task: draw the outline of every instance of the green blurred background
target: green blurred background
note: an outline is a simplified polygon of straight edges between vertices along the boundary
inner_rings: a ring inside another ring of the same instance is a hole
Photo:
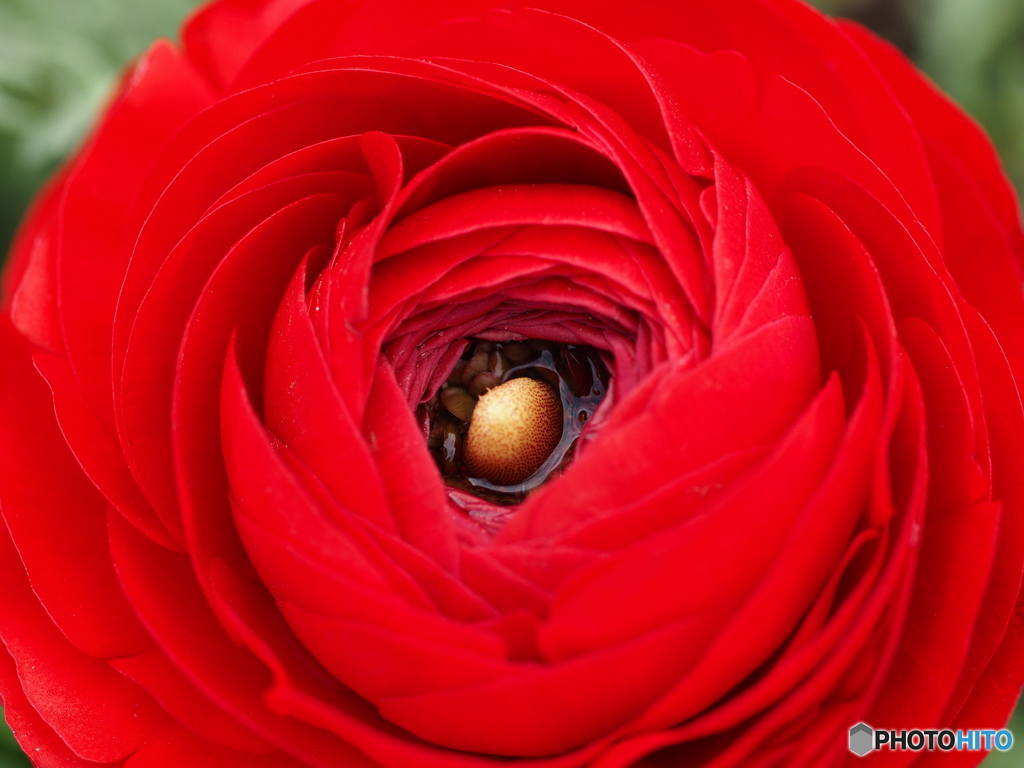
[[[109,93],[124,63],[143,51],[153,38],[174,35],[181,20],[198,4],[195,0],[0,0],[0,254],[4,253],[16,227],[35,190],[77,144]],[[813,0],[825,12],[857,19],[900,46],[938,83],[983,124],[995,140],[1017,189],[1024,189],[1024,0]],[[0,768],[29,766],[10,734],[0,726]],[[1024,741],[1010,751],[989,756],[984,768],[1024,768]],[[1009,726],[1017,738],[1024,740],[1024,711],[1021,707]]]

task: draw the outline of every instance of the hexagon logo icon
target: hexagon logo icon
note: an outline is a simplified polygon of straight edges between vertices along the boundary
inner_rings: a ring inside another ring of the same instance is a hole
[[[862,721],[849,729],[849,751],[861,758],[873,750],[873,729]]]

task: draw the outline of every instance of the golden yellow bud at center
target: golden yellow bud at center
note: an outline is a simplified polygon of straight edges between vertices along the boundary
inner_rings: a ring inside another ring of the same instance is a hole
[[[528,378],[517,378],[493,388],[482,395],[476,405],[466,438],[464,457],[467,466],[473,474],[496,485],[505,486],[522,483],[541,467],[560,441],[563,428],[562,404],[558,393],[549,383]]]

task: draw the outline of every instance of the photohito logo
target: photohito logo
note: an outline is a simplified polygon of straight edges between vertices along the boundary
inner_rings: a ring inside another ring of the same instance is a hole
[[[857,756],[862,757],[873,751],[882,749],[918,751],[924,750],[959,751],[989,751],[993,750],[1006,751],[1013,746],[1013,734],[1008,730],[940,730],[934,729],[888,730],[874,729],[862,721],[849,729],[849,751]]]

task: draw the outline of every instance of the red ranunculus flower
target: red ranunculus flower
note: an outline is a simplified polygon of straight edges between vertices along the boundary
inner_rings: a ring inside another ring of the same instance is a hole
[[[860,720],[885,728],[1000,728],[1022,685],[1020,588],[1024,550],[1024,468],[1022,242],[1015,199],[984,134],[890,48],[856,26],[829,20],[795,0],[542,1],[540,9],[475,0],[221,0],[201,10],[185,27],[182,47],[158,42],[129,72],[94,135],[42,195],[24,226],[7,270],[0,397],[0,498],[3,514],[0,689],[10,724],[38,766],[483,768],[517,762],[544,768],[648,766],[832,766],[849,759],[847,729]],[[887,766],[938,756],[906,751],[873,756]]]

